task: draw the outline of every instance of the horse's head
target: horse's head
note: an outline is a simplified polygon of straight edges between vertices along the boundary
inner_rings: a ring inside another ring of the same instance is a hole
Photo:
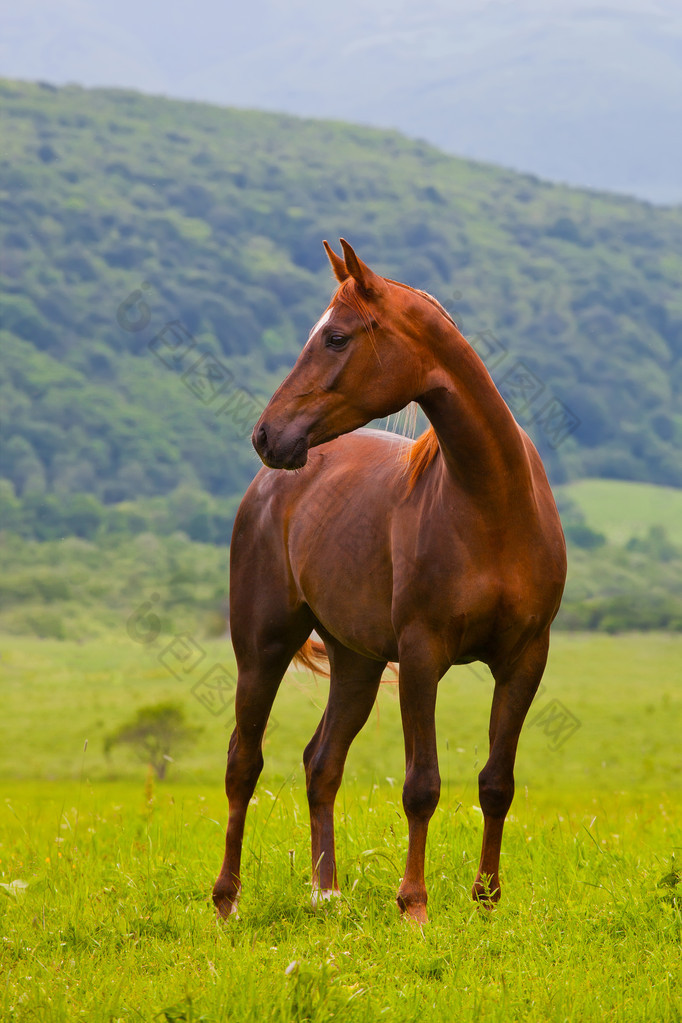
[[[421,340],[423,329],[415,312],[415,293],[377,275],[359,259],[350,245],[342,239],[344,258],[336,255],[325,240],[324,245],[339,286],[326,310],[314,326],[293,369],[272,397],[253,431],[253,444],[264,463],[273,468],[297,469],[306,464],[308,449],[365,425],[372,420],[398,411],[421,393],[429,366],[428,354]]]

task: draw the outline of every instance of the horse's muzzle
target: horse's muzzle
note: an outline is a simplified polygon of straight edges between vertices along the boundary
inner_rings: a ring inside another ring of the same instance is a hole
[[[258,423],[255,428],[252,435],[252,442],[255,449],[264,464],[270,468],[292,470],[300,468],[306,464],[309,446],[307,437],[297,434],[293,436],[287,436],[286,432],[279,433],[264,423]]]

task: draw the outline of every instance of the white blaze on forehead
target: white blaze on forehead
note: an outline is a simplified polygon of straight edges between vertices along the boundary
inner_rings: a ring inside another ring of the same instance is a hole
[[[310,332],[308,341],[314,336],[317,331],[327,323],[330,317],[333,309],[329,307],[313,327]]]

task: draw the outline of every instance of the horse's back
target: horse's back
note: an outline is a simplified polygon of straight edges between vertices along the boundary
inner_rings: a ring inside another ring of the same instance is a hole
[[[305,467],[294,471],[262,468],[247,491],[240,510],[264,513],[269,521],[271,513],[277,515],[283,528],[291,525],[292,517],[303,520],[332,511],[341,504],[345,507],[352,502],[366,501],[370,493],[383,494],[395,502],[405,493],[405,447],[413,442],[398,435],[375,429],[361,429],[311,449]]]

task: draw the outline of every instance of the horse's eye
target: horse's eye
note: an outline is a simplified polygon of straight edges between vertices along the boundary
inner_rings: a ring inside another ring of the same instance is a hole
[[[336,350],[339,350],[343,348],[347,345],[349,338],[346,336],[338,334],[334,334],[327,337],[326,345]]]

